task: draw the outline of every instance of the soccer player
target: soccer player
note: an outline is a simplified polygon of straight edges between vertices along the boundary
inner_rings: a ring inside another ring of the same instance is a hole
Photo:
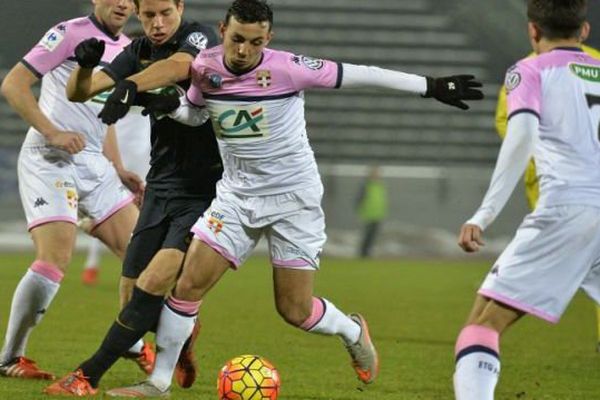
[[[132,297],[110,329],[96,354],[81,365],[80,370],[89,380],[79,379],[79,375],[67,382],[61,381],[47,388],[47,394],[65,394],[72,390],[90,394],[95,392],[102,375],[128,347],[131,336],[152,329],[157,323],[165,295],[173,287],[191,239],[190,229],[215,197],[215,185],[222,175],[222,165],[212,127],[205,118],[195,121],[196,127],[184,125],[167,116],[153,115],[151,133],[152,142],[151,167],[146,180],[147,184],[140,216],[129,245],[123,267],[123,277],[131,282],[137,281]],[[116,84],[116,89],[107,101],[116,97],[118,103],[123,96],[119,88],[123,79],[162,64],[167,58],[190,64],[198,53],[218,43],[217,36],[213,29],[199,23],[182,20],[183,0],[139,0],[134,2],[146,37],[136,39],[113,61],[95,74],[90,67],[77,69],[72,76],[68,91],[70,97],[81,101]],[[192,350],[194,336],[182,352],[165,342],[165,338],[159,335],[156,339],[157,347],[161,349],[161,359],[156,362],[152,379],[164,386],[170,386],[173,372],[170,365],[165,369],[162,359],[177,362],[177,383],[183,387],[190,387],[195,379],[196,371]],[[168,87],[165,91],[180,90],[183,96],[190,82],[187,72],[179,79],[161,82],[160,87],[177,82],[178,88]],[[101,44],[93,39],[81,42],[79,48],[83,54],[94,55]],[[165,391],[149,387],[144,396],[164,395]],[[180,94],[176,94],[174,108],[178,107]]]
[[[539,182],[533,157],[529,162],[525,171],[524,179],[525,193],[530,210],[534,210],[539,197]],[[499,136],[503,139],[506,135],[507,119],[508,115],[507,112],[506,89],[504,85],[500,88],[495,117],[496,130]],[[596,351],[600,353],[600,305],[596,304],[597,341]],[[581,45],[581,49],[587,54],[600,61],[600,51],[585,45]],[[584,41],[588,38],[582,36],[580,41]],[[530,57],[535,56],[535,52],[527,56]]]
[[[456,345],[455,395],[457,400],[489,400],[494,398],[494,391],[500,371],[499,347],[500,335],[526,313],[556,324],[578,288],[584,289],[597,303],[600,299],[600,282],[598,272],[600,256],[600,208],[600,136],[600,62],[581,51],[581,38],[587,36],[589,25],[586,21],[587,0],[528,0],[528,30],[531,43],[538,56],[521,60],[508,70],[505,83],[507,92],[508,116],[507,134],[502,145],[488,191],[475,215],[462,226],[458,243],[466,252],[476,252],[483,243],[482,232],[495,220],[533,155],[540,183],[540,196],[535,210],[524,219],[511,242],[494,264],[480,288],[466,325],[460,333]]]
[[[435,79],[372,67],[336,63],[269,49],[273,16],[270,6],[264,0],[235,0],[219,29],[224,45],[200,52],[192,66],[192,85],[187,94],[192,103],[201,106],[205,99],[218,140],[224,164],[223,178],[217,183],[217,197],[191,230],[196,233],[185,258],[183,271],[174,292],[161,312],[157,334],[173,347],[181,348],[193,329],[201,299],[228,269],[240,267],[263,235],[267,236],[273,268],[276,308],[285,321],[307,332],[341,336],[351,356],[353,366],[360,380],[366,383],[373,382],[378,372],[378,356],[369,335],[367,323],[360,314],[345,315],[330,301],[313,295],[313,284],[325,238],[324,215],[320,205],[323,189],[313,153],[309,145],[305,129],[303,89],[313,87],[333,88],[371,85],[421,94],[464,109],[469,107],[461,100],[482,98],[478,83],[468,75]],[[84,387],[86,382],[97,380],[97,370],[84,363],[79,369],[60,380],[65,388]],[[135,76],[128,80],[116,99],[132,101],[137,92],[152,88],[155,77]],[[127,111],[127,102],[106,103],[101,116],[113,122]],[[156,387],[158,393],[168,390],[152,379],[142,385],[108,391],[109,395],[140,394],[141,388]],[[165,73],[188,76],[189,65],[173,63]],[[131,341],[145,333],[140,324],[138,335],[130,335]],[[177,360],[171,359],[171,371]],[[148,75],[156,73],[148,68]]]
[[[56,294],[70,261],[75,241],[78,212],[93,218],[92,234],[100,239],[118,256],[122,258],[138,214],[137,208],[132,204],[133,196],[123,185],[136,192],[143,187],[139,177],[123,168],[115,143],[114,129],[99,122],[96,116],[100,108],[96,103],[75,104],[68,101],[64,93],[67,78],[76,65],[74,48],[83,38],[94,37],[107,42],[102,62],[110,62],[130,41],[120,32],[133,10],[133,4],[126,0],[95,0],[92,15],[63,22],[50,29],[39,42],[8,74],[2,84],[2,93],[14,109],[31,125],[21,149],[18,164],[18,171],[20,195],[36,253],[36,258],[18,285],[14,293],[4,344],[0,358],[0,376],[40,379],[52,379],[54,375],[39,368],[35,362],[24,356],[29,335],[42,318]],[[132,349],[136,351],[140,367],[151,368],[148,350],[140,341]],[[42,85],[39,103],[34,97],[31,87],[42,78]]]

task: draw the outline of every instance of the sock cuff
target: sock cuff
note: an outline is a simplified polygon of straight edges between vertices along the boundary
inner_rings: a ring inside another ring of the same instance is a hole
[[[307,320],[303,322],[300,328],[304,330],[309,331],[316,325],[320,322],[324,315],[326,311],[326,304],[323,298],[316,297],[312,297],[312,310],[311,314]]]
[[[198,314],[198,310],[200,305],[202,301],[192,301],[180,300],[170,296],[166,303],[168,307],[176,313],[186,316],[194,316]]]
[[[488,353],[498,358],[499,358],[499,333],[493,329],[478,325],[468,325],[462,329],[457,340],[455,348],[455,355],[457,360],[467,354],[478,351]]]
[[[39,260],[35,260],[30,266],[30,270],[58,284],[60,284],[64,277],[64,272],[60,270],[58,266],[51,263]]]

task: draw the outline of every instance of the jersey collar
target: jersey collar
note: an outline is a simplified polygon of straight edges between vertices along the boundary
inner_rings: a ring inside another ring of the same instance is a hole
[[[566,46],[562,46],[560,47],[556,47],[551,50],[563,50],[570,51],[583,52],[583,51],[580,47],[572,46],[574,47]]]
[[[96,18],[95,14],[91,13],[88,17],[96,27],[111,39],[114,41],[118,41],[119,39],[119,35],[115,35],[107,29],[105,25]]]

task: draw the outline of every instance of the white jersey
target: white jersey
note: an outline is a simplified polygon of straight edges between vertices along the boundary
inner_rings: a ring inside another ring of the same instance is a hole
[[[585,204],[600,207],[600,62],[576,48],[559,48],[534,58],[523,59],[508,71],[506,81],[509,119],[516,114],[525,112],[535,114],[539,119],[539,136],[534,139],[534,157],[540,182],[540,193],[539,206],[549,206],[571,204]]]
[[[334,88],[340,86],[342,69],[337,63],[300,56],[285,52],[265,49],[262,60],[256,68],[237,76],[224,65],[222,45],[199,53],[192,66],[192,84],[188,92],[188,98],[192,103],[200,105],[206,102],[218,141],[224,166],[224,176],[217,186],[246,195],[270,195],[289,192],[321,183],[313,152],[308,142],[304,112],[303,90],[312,87]]]
[[[107,126],[100,121],[97,116],[101,109],[101,105],[98,101],[93,99],[84,103],[76,103],[68,101],[65,91],[67,82],[72,72],[77,65],[74,56],[74,49],[81,41],[93,37],[105,41],[106,45],[101,62],[101,66],[111,61],[130,41],[125,35],[114,36],[101,25],[93,15],[60,23],[48,31],[36,46],[20,61],[39,78],[43,77],[39,102],[40,109],[51,121],[55,126],[62,130],[76,132],[85,135],[86,145],[82,153],[88,152],[101,153],[106,133]],[[40,147],[45,146],[47,142],[43,135],[31,127],[23,144],[23,148]]]

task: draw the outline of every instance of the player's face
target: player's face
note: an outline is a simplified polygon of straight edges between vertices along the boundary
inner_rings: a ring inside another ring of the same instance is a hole
[[[160,45],[168,41],[175,33],[180,26],[183,10],[183,0],[177,6],[173,0],[140,0],[137,14],[146,35],[154,45]]]
[[[115,34],[119,33],[126,23],[134,9],[134,4],[132,0],[93,0],[94,8],[94,13],[98,19],[100,21],[112,32]]]
[[[220,30],[227,67],[236,72],[243,72],[251,69],[257,65],[260,61],[263,49],[267,46],[273,36],[268,21],[244,24],[237,21],[232,15],[227,24],[221,23]]]

